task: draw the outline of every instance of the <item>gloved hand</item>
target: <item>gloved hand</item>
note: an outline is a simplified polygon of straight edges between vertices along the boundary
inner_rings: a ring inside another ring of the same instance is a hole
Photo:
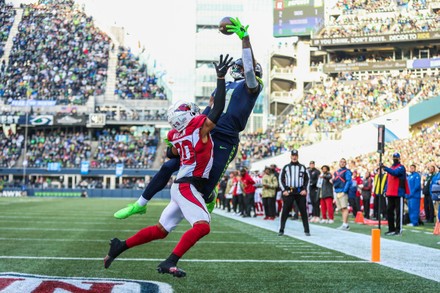
[[[228,28],[227,32],[236,33],[241,40],[245,37],[249,35],[247,31],[249,25],[245,26],[242,25],[238,18],[235,19],[231,17],[230,20],[232,24],[233,25],[226,25],[226,28]]]
[[[223,60],[223,55],[220,55],[220,59],[219,63],[213,62],[213,64],[217,73],[217,77],[220,78],[224,78],[227,73],[229,68],[232,64],[230,64],[233,58],[232,56],[228,61],[229,54],[227,54]]]

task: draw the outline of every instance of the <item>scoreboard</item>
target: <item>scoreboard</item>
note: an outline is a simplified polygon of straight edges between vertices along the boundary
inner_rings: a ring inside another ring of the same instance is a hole
[[[273,32],[274,37],[303,36],[309,36],[317,31],[324,26],[324,0],[274,0],[273,21],[274,19]]]

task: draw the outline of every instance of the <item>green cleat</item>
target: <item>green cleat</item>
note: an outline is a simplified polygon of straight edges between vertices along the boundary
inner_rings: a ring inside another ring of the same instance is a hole
[[[207,208],[209,213],[212,213],[215,207],[215,200],[209,203],[206,203]]]
[[[114,217],[118,219],[124,219],[129,217],[135,214],[145,214],[146,212],[147,207],[145,206],[141,206],[136,202],[132,204],[127,204],[129,205],[125,208],[121,209],[114,214]]]

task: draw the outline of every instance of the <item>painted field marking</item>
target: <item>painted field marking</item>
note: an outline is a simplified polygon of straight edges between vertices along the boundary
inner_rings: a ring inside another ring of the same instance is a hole
[[[115,230],[113,229],[92,229],[70,228],[43,228],[21,227],[0,227],[0,230],[15,230],[36,231],[75,231],[79,232],[84,231],[89,231],[110,232],[115,232]],[[214,234],[242,234],[242,232],[228,231],[212,231],[209,233]],[[138,229],[127,229],[123,230],[116,230],[119,232],[136,232],[140,230]],[[185,230],[173,230],[174,233],[184,233],[187,231]]]
[[[363,260],[272,260],[250,259],[186,259],[182,259],[181,262],[189,262],[212,263],[369,263],[369,261]],[[47,257],[25,256],[0,256],[0,259],[9,259],[32,260],[43,260],[78,261],[103,261],[103,258],[91,258],[69,257]],[[147,258],[118,258],[117,261],[133,261],[160,262],[164,259]]]
[[[107,239],[76,239],[54,238],[55,239],[47,238],[10,238],[2,237],[1,236],[0,241],[42,241],[49,242],[47,241],[62,242],[92,242],[107,243],[110,241]],[[246,244],[259,245],[266,245],[266,243],[258,242],[251,242],[239,243],[236,241],[209,241],[201,240],[197,243],[200,244],[235,244],[233,245],[241,244],[248,245]],[[161,243],[176,243],[176,240],[160,240]]]

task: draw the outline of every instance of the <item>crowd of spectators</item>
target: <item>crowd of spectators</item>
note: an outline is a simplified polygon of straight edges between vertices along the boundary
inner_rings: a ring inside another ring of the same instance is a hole
[[[118,164],[123,163],[125,168],[140,168],[144,169],[152,166],[156,153],[158,142],[158,137],[155,133],[143,132],[141,136],[137,137],[128,131],[118,131],[115,129],[104,129],[98,136],[98,146],[91,161],[91,168],[107,168],[114,167]]]
[[[397,152],[401,154],[402,161],[405,166],[415,164],[418,171],[426,172],[428,165],[433,164],[438,167],[440,167],[440,146],[438,142],[440,141],[440,123],[437,122],[430,125],[426,124],[412,130],[411,137],[407,139],[396,140],[386,145],[384,156],[384,163],[389,164],[393,153]],[[362,174],[365,170],[373,171],[377,168],[379,160],[379,155],[377,152],[373,152],[350,158],[352,168],[356,168]],[[335,169],[337,166],[337,161],[332,165]]]
[[[337,17],[330,17],[329,21],[326,26],[320,33],[320,37],[343,37],[382,34],[420,32],[436,30],[440,30],[440,15],[439,11],[435,12],[428,9],[424,1],[412,1],[412,5],[396,5],[396,1],[383,1],[339,1],[338,6],[343,9],[343,14]]]
[[[37,4],[23,5],[23,16],[18,28],[18,32],[14,40],[9,59],[9,64],[4,75],[0,76],[0,84],[4,85],[0,90],[0,97],[10,104],[12,100],[28,99],[51,100],[55,101],[59,104],[84,104],[90,95],[100,95],[104,92],[106,83],[110,38],[103,32],[94,26],[93,18],[88,16],[83,12],[75,8],[73,0],[62,0],[58,1],[44,1],[44,4]]]
[[[10,29],[11,29],[13,24],[15,15],[15,11],[12,4],[6,4],[4,0],[0,0],[0,58],[3,56],[4,52],[4,46],[9,36]],[[0,69],[0,76],[4,70],[4,69],[3,65]]]
[[[0,127],[0,166],[10,168],[15,166],[22,152],[22,148],[24,144],[24,137],[22,133],[14,132],[10,127],[4,126],[2,130]]]
[[[365,80],[350,80],[352,76],[341,76],[337,78],[328,78],[322,84],[314,86],[304,97],[301,104],[297,106],[289,116],[293,119],[293,127],[302,127],[309,124],[318,132],[337,132],[345,128],[370,120],[401,108],[405,106],[416,97],[420,100],[427,99],[440,94],[440,87],[438,86],[440,79],[437,75],[427,76],[421,78],[414,74],[401,72],[398,76],[385,73],[378,75],[371,75]],[[287,119],[285,123],[287,123],[292,119]]]
[[[157,76],[148,74],[146,65],[139,62],[139,57],[133,54],[130,49],[127,49],[123,47],[119,47],[118,58],[118,64],[116,72],[117,78],[115,92],[120,98],[127,99],[167,99],[164,93],[164,89],[157,84]]]
[[[240,140],[239,151],[236,157],[236,165],[239,170],[243,167],[249,167],[251,162],[257,161],[265,158],[273,156],[278,155],[289,149],[288,143],[289,141],[284,139],[275,132],[273,131],[268,131],[264,133],[259,132],[251,133],[244,133],[240,135]]]
[[[91,147],[90,138],[86,132],[63,131],[64,130],[59,129],[51,131],[37,131],[28,137],[27,152],[28,167],[47,168],[48,163],[60,163],[60,167],[67,168],[79,168],[82,160],[88,160],[91,156]]]
[[[342,0],[338,0],[335,5],[335,8],[342,11],[345,14],[351,14],[358,13],[359,11],[372,13],[394,11],[397,9],[413,9],[418,10],[427,8],[427,2],[433,2],[428,0],[410,0],[412,1],[404,0]]]
[[[136,136],[129,131],[119,131],[106,128],[91,136],[88,131],[78,131],[59,129],[42,130],[30,131],[27,142],[27,166],[31,168],[48,168],[48,163],[59,163],[59,168],[80,168],[82,161],[90,161],[90,168],[113,168],[119,163],[123,163],[125,168],[140,168],[145,169],[151,167],[156,155],[156,150],[159,142],[158,133],[143,132],[140,136]],[[16,165],[21,155],[23,161],[25,160],[24,153],[24,130],[9,126],[3,126],[0,130],[0,167],[22,167]]]

